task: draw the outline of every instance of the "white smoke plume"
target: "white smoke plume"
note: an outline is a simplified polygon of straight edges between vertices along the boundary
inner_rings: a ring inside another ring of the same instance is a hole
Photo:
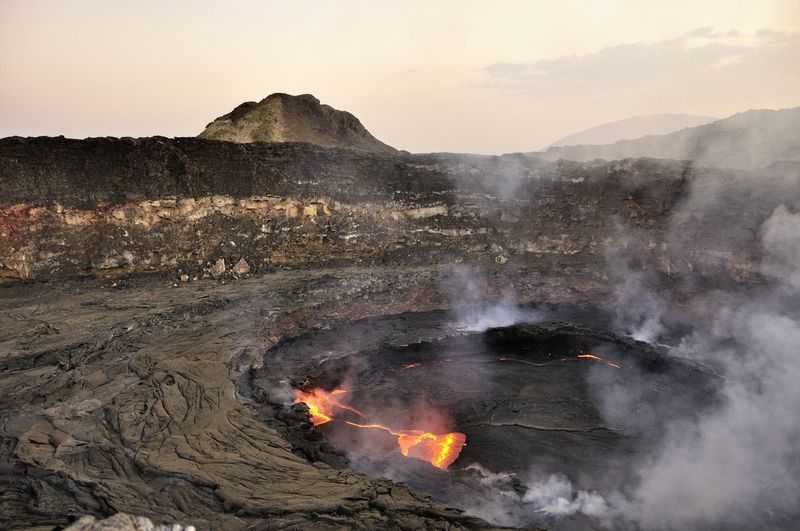
[[[757,296],[733,296],[727,305],[715,308],[716,317],[710,327],[685,338],[676,353],[717,366],[724,376],[723,404],[695,421],[676,417],[660,449],[639,471],[640,481],[627,500],[616,508],[629,520],[646,529],[709,529],[736,525],[781,526],[787,523],[780,515],[796,515],[800,506],[800,427],[797,405],[800,401],[800,310],[793,302],[800,292],[800,214],[793,214],[784,206],[779,206],[762,226],[763,272],[778,281],[775,288]],[[657,308],[651,319],[658,320],[663,313]],[[696,304],[708,304],[708,298],[698,298]]]
[[[595,492],[582,491],[576,491],[571,483],[563,476],[553,474],[543,480],[527,484],[527,492],[522,499],[524,503],[533,505],[535,511],[554,516],[565,516],[580,513],[595,517],[605,516],[609,512],[609,507],[605,499]]]
[[[456,270],[452,285],[446,287],[455,315],[454,328],[467,332],[481,332],[492,328],[510,326],[520,322],[533,323],[541,320],[542,314],[538,310],[521,308],[517,303],[517,298],[512,286],[504,286],[500,288],[499,296],[487,299],[487,295],[494,291],[489,287],[485,274],[476,268],[463,267]]]
[[[673,349],[672,355],[701,362],[721,374],[721,403],[693,416],[677,411],[672,419],[657,419],[667,424],[666,435],[645,461],[632,463],[635,480],[613,492],[577,491],[566,477],[556,474],[528,478],[525,495],[498,488],[494,498],[467,511],[504,525],[526,525],[543,519],[584,515],[613,528],[662,529],[725,529],[733,526],[789,528],[800,511],[800,416],[800,308],[796,303],[800,294],[800,214],[780,204],[756,231],[762,250],[761,272],[773,283],[756,291],[740,292],[735,289],[711,292],[697,290],[694,299],[680,303],[683,311],[711,317]],[[668,330],[665,317],[674,309],[644,274],[625,269],[614,292],[617,327],[637,339],[654,342]],[[497,305],[460,312],[460,326],[477,330],[510,324],[531,318],[515,310],[513,297],[506,297]],[[620,389],[595,389],[607,404],[630,403],[609,394]],[[483,470],[486,482],[501,485],[504,479]],[[647,430],[647,426],[631,427],[632,432]],[[470,275],[470,283],[479,282],[479,275]],[[704,201],[695,197],[693,204]]]
[[[541,320],[541,313],[532,309],[524,309],[517,306],[513,296],[507,296],[499,301],[487,306],[478,305],[461,309],[458,320],[455,325],[457,329],[468,332],[481,332],[492,328],[509,326],[519,323],[533,323]]]
[[[614,288],[615,318],[615,324],[621,331],[637,340],[651,343],[656,342],[665,330],[662,320],[667,310],[667,304],[662,297],[646,289],[640,275],[636,273],[629,271],[622,282]]]
[[[800,215],[790,213],[786,206],[780,205],[764,225],[762,229],[762,243],[766,253],[762,268],[764,273],[774,277],[794,288],[800,289]]]
[[[540,475],[533,470],[528,473],[527,481],[520,483],[518,489],[510,488],[516,478],[510,474],[492,472],[478,464],[472,464],[466,469],[478,471],[480,475],[480,484],[485,487],[483,499],[465,508],[466,512],[480,517],[496,524],[510,526],[526,526],[535,521],[549,520],[581,514],[604,522],[609,520],[612,514],[610,504],[598,493],[582,490],[576,490],[571,482],[563,475],[555,474]]]

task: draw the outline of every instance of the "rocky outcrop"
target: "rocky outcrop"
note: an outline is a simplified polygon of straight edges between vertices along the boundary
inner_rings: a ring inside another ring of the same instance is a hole
[[[321,104],[319,100],[310,94],[296,96],[280,93],[275,93],[258,102],[247,102],[238,106],[231,112],[218,118],[209,124],[199,136],[201,138],[241,143],[260,142],[306,142],[321,146],[393,153],[394,149],[376,139],[353,114]]]

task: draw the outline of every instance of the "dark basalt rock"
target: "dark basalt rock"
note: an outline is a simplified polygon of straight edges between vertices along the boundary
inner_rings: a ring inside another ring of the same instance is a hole
[[[495,157],[374,153],[293,143],[238,144],[198,139],[119,139],[7,138],[0,141],[0,276],[32,280],[86,275],[117,276],[130,273],[159,272],[173,277],[235,276],[232,266],[244,260],[253,274],[279,269],[379,265],[425,266],[463,261],[486,264],[580,263],[602,275],[608,253],[624,248],[631,267],[670,277],[694,277],[697,282],[735,283],[758,277],[759,252],[757,228],[778,203],[797,197],[800,189],[781,175],[751,175],[694,167],[689,163],[651,160],[581,163],[545,162],[523,155]],[[707,189],[710,204],[698,211],[685,204],[690,190]],[[224,272],[214,266],[221,258],[228,267]]]

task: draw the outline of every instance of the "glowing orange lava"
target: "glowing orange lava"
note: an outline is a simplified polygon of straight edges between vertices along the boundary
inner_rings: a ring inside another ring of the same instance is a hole
[[[338,401],[334,396],[345,394],[347,392],[342,389],[336,389],[330,393],[318,388],[307,392],[295,389],[295,394],[296,398],[295,403],[302,402],[308,406],[311,420],[314,425],[321,425],[333,420],[334,410],[338,408],[351,412],[363,418],[365,417],[363,413]]]
[[[397,437],[397,441],[403,456],[422,459],[441,469],[445,469],[457,459],[466,442],[466,435],[457,432],[437,434],[420,430],[396,430],[377,423],[363,424],[345,420],[345,424],[362,429],[381,429]],[[319,389],[314,389],[308,392],[295,389],[296,403],[303,402],[308,406],[312,423],[318,426],[336,420],[335,414],[337,410],[345,410],[365,418],[362,412],[341,402],[333,397],[345,394],[345,390],[339,389],[329,392]]]
[[[419,362],[408,364],[402,366],[402,370],[412,369],[417,368],[424,366],[434,366],[443,365],[449,363],[454,360],[448,358],[446,359],[436,360],[425,362]]]
[[[463,433],[454,432],[443,434],[436,434],[419,430],[396,430],[380,424],[362,424],[347,422],[351,426],[368,429],[381,429],[397,437],[397,441],[401,451],[402,455],[414,457],[427,461],[439,468],[444,470],[457,459],[466,442],[466,437]]]
[[[613,362],[607,361],[602,358],[597,356],[590,353],[577,354],[577,358],[585,359],[589,359],[600,362],[617,369],[621,369],[621,366]]]

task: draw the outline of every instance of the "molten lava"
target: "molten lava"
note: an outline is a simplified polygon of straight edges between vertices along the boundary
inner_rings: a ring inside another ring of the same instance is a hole
[[[584,359],[588,359],[600,362],[605,364],[614,368],[621,369],[621,366],[615,363],[608,361],[604,360],[604,359],[593,354],[584,352],[585,353],[578,354],[576,358]]]
[[[309,391],[295,389],[296,403],[303,402],[308,406],[312,423],[317,426],[337,420],[359,429],[377,429],[382,430],[396,437],[402,455],[422,459],[441,469],[445,469],[457,459],[466,443],[466,435],[456,432],[440,434],[416,429],[398,429],[377,423],[360,423],[352,420],[354,415],[366,421],[366,414],[342,402],[339,398],[347,393],[344,389],[336,389],[330,392],[317,388]],[[539,366],[579,359],[596,361],[617,369],[622,368],[618,364],[604,359],[591,353],[579,350],[574,357],[564,357],[542,363],[538,363],[502,356],[495,358],[499,361],[508,361]],[[439,365],[452,362],[452,358],[425,362],[408,363],[402,366],[401,370],[409,370],[431,365]]]
[[[466,442],[466,435],[456,432],[439,434],[413,429],[393,429],[378,423],[363,424],[345,420],[345,424],[362,429],[378,429],[383,430],[395,436],[403,456],[422,459],[441,469],[445,469],[457,459]],[[303,402],[308,406],[312,423],[318,426],[336,420],[336,410],[345,410],[365,418],[362,412],[343,403],[334,397],[346,394],[345,390],[339,389],[329,392],[319,389],[313,389],[307,392],[295,388],[296,399],[294,403]]]
[[[334,397],[347,393],[342,389],[336,389],[330,393],[318,388],[307,392],[295,389],[295,394],[296,398],[295,403],[302,402],[308,406],[312,423],[317,426],[324,424],[333,420],[334,410],[339,409],[349,411],[363,418],[366,418],[363,413],[342,403]]]
[[[436,360],[424,362],[419,362],[407,364],[403,365],[401,370],[413,369],[425,366],[435,366],[442,365],[450,363],[454,360],[448,358],[446,359]]]
[[[463,433],[454,432],[443,434],[436,434],[419,430],[395,430],[380,424],[362,424],[347,422],[347,424],[358,428],[383,430],[397,437],[397,441],[401,451],[402,455],[414,457],[427,461],[441,469],[447,469],[449,465],[457,459],[463,447],[466,443],[466,437]]]
[[[517,359],[506,356],[501,356],[496,358],[498,361],[520,363],[539,367],[561,362],[566,362],[585,359],[599,362],[616,369],[622,369],[621,365],[604,359],[590,353],[579,351],[580,353],[575,356],[577,357],[563,357],[540,363]]]

